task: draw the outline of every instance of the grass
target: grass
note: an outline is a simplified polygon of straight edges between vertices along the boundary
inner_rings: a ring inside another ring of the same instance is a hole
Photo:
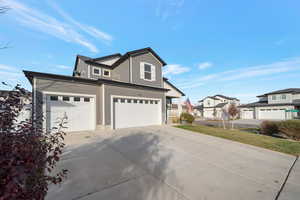
[[[224,129],[220,128],[210,127],[202,125],[180,125],[175,127],[180,128],[196,132],[203,134],[209,135],[222,138],[231,140],[246,144],[252,145],[263,148],[284,153],[293,155],[298,156],[300,155],[300,142],[283,139],[277,138],[272,137],[264,135],[260,135],[251,133],[245,131],[237,130]]]

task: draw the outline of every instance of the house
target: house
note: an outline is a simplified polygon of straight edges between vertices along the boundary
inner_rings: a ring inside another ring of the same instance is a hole
[[[58,119],[63,117],[67,119],[68,132],[74,131],[93,130],[100,128],[110,128],[112,129],[153,125],[159,125],[165,123],[167,118],[166,105],[174,98],[179,98],[184,94],[167,80],[162,76],[162,68],[167,64],[161,57],[150,48],[145,48],[128,52],[123,55],[119,53],[97,58],[90,58],[85,56],[77,55],[73,75],[69,76],[28,71],[23,72],[32,85],[33,95],[33,111],[35,117],[45,116],[44,126],[49,130],[57,124]]]
[[[282,120],[298,118],[300,117],[300,112],[299,114],[300,106],[300,88],[289,88],[275,91],[261,95],[257,96],[259,99],[257,102],[246,104],[240,106],[241,114],[241,119],[261,119]]]
[[[201,115],[199,116],[204,118],[211,119],[221,119],[225,116],[223,116],[224,112],[223,111],[228,109],[228,108],[230,104],[234,104],[237,106],[241,105],[240,104],[240,100],[236,98],[226,96],[218,94],[213,96],[208,96],[203,99],[199,101],[198,100],[198,105],[193,107],[199,111],[197,113]]]

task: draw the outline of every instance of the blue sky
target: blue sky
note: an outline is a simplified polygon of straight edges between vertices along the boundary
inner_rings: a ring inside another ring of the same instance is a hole
[[[21,72],[22,69],[44,72],[71,75],[76,55],[80,54],[92,57],[98,57],[118,52],[123,53],[132,50],[151,46],[169,65],[164,68],[164,75],[185,92],[188,97],[194,102],[208,95],[220,94],[238,97],[245,103],[257,100],[255,96],[269,91],[291,87],[300,87],[300,0],[228,0],[224,1],[214,0],[141,0],[122,1],[118,0],[103,1],[91,0],[87,1],[75,0],[2,0],[1,3],[11,8],[5,15],[0,16],[1,29],[0,34],[0,44],[8,44],[9,48],[0,50],[0,73],[1,81],[6,81],[13,85],[18,82],[30,89],[30,85]]]

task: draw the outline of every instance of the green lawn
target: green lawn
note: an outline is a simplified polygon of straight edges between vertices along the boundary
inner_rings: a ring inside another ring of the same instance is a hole
[[[239,130],[233,130],[218,128],[211,127],[200,125],[180,125],[175,127],[180,128],[200,133],[218,137],[235,141],[256,146],[288,154],[296,155],[300,155],[300,142],[293,141],[282,139],[272,137],[263,135],[260,135]]]

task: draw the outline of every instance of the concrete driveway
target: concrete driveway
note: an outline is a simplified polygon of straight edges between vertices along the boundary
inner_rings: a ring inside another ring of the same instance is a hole
[[[282,185],[294,161],[295,157],[226,140],[166,126],[156,126],[139,128],[122,129],[105,133],[92,133],[94,137],[89,137],[87,132],[82,138],[83,144],[73,142],[66,149],[59,167],[69,169],[69,176],[60,186],[51,186],[46,200],[64,200],[68,199],[77,200],[106,200],[110,199],[117,200],[164,200],[169,199],[173,200],[180,199],[207,200],[224,199],[251,200],[255,199],[264,200],[274,200]],[[298,181],[291,184],[292,196],[288,196],[291,192],[283,190],[283,194],[287,194],[287,199],[291,200],[299,195]],[[74,137],[80,138],[80,134]]]

